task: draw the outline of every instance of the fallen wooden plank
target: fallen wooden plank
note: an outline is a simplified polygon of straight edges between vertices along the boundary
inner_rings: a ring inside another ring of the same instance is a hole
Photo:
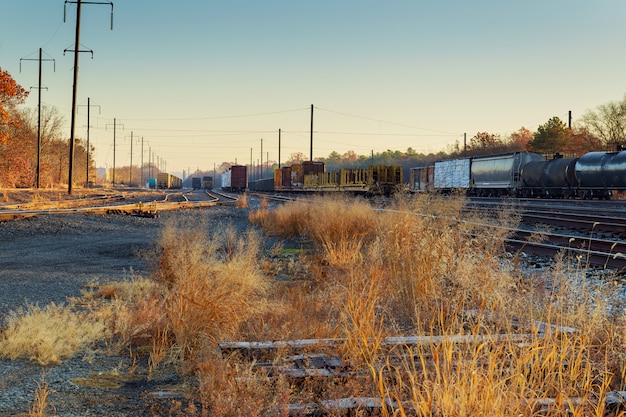
[[[382,339],[380,346],[384,348],[421,346],[432,345],[440,345],[446,343],[460,344],[493,343],[501,342],[522,343],[531,341],[542,337],[541,333],[536,334],[532,333],[526,333],[522,334],[469,335],[408,336],[388,337]],[[236,351],[241,351],[253,356],[257,354],[286,350],[301,351],[312,348],[325,347],[331,348],[339,346],[347,341],[345,338],[325,338],[320,339],[307,339],[280,341],[246,342],[222,342],[218,344],[219,353],[226,354]]]
[[[323,400],[318,403],[294,404],[288,405],[288,416],[318,416],[330,414],[334,415],[346,413],[353,410],[364,411],[369,411],[368,415],[374,412],[379,412],[384,406],[390,409],[397,408],[397,404],[388,398],[384,403],[379,398],[365,397],[352,397],[348,398],[343,398],[332,400]]]

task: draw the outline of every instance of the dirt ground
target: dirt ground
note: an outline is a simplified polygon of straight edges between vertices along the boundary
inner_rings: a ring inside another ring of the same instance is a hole
[[[93,283],[111,282],[135,275],[148,275],[146,260],[143,255],[152,248],[162,226],[171,219],[183,219],[196,227],[206,227],[209,232],[231,225],[242,232],[250,226],[247,220],[248,210],[229,206],[217,206],[206,208],[162,213],[159,218],[144,218],[125,215],[105,215],[83,214],[38,216],[17,221],[0,223],[0,320],[4,321],[6,315],[30,303],[44,306],[50,303],[63,304],[69,296],[78,296],[85,287]],[[137,371],[130,378],[131,357],[103,355],[89,361],[79,357],[45,369],[30,360],[0,360],[0,415],[19,415],[27,412],[43,370],[52,393],[49,400],[55,407],[57,416],[133,416],[170,415],[168,410],[179,401],[186,401],[180,392],[187,381],[181,381],[174,370],[162,369],[161,374],[149,378]],[[93,374],[129,376],[108,387],[95,387],[76,385],[76,378],[86,378]],[[0,204],[15,201],[33,201],[26,191],[4,192],[0,191]]]

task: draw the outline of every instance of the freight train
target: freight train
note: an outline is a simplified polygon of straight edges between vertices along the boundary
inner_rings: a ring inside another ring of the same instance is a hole
[[[401,165],[381,165],[373,164],[366,168],[349,168],[332,171],[326,171],[324,162],[307,161],[300,164],[294,164],[274,170],[273,178],[268,178],[251,181],[248,188],[252,191],[295,192],[332,192],[341,191],[359,193],[389,195],[403,188],[403,171]]]
[[[626,151],[620,152],[591,152],[577,158],[564,158],[558,153],[549,159],[540,154],[531,152],[518,152],[494,155],[469,157],[437,162],[430,166],[411,168],[409,188],[416,193],[429,191],[448,192],[455,190],[465,191],[469,196],[501,196],[558,198],[609,199],[614,191],[626,191]]]
[[[157,180],[156,184],[157,188],[162,189],[178,189],[182,188],[182,179],[178,177],[168,173],[159,173],[156,180]]]
[[[199,189],[209,190],[213,188],[213,177],[209,176],[203,176],[202,178],[198,177],[192,177],[192,188],[195,190],[201,190]]]

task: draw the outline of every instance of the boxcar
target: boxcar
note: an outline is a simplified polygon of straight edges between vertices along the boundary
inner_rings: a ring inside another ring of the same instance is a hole
[[[410,168],[409,177],[409,187],[410,191],[419,192],[428,192],[433,189],[434,181],[434,165],[422,167]]]
[[[470,177],[471,173],[470,169],[471,161],[469,158],[451,160],[435,162],[433,176],[433,188],[439,191],[450,191],[456,189],[469,189],[471,184]]]
[[[201,178],[197,177],[198,178],[194,177],[192,179],[192,188],[195,190],[202,188],[202,183]]]
[[[204,176],[202,180],[202,188],[209,190],[213,188],[213,177],[211,176]]]
[[[230,192],[243,192],[247,189],[248,183],[247,171],[247,167],[242,165],[232,165],[230,169],[222,174],[222,190]]]

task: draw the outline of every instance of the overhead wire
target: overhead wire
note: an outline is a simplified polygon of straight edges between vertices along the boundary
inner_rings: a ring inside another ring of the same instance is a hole
[[[446,131],[426,128],[418,127],[404,124],[377,119],[372,118],[368,117],[355,115],[351,114],[332,110],[319,107],[315,107],[315,109],[329,112],[346,116],[382,123],[404,127],[421,130],[425,130],[429,131],[438,132],[446,134],[452,134],[456,135],[458,133]]]

